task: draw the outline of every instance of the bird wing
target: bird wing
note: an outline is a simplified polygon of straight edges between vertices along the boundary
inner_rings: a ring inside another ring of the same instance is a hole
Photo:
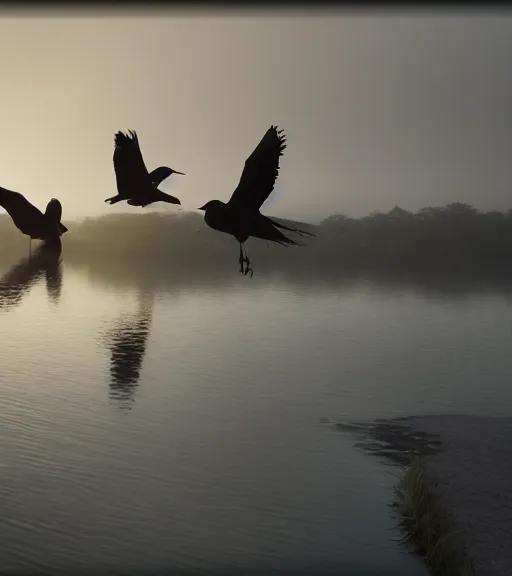
[[[169,168],[164,166],[160,166],[149,173],[152,183],[155,188],[164,180],[170,176],[174,172]]]
[[[48,203],[45,211],[45,215],[48,220],[55,222],[60,222],[62,215],[62,206],[59,200],[52,198]]]
[[[271,126],[267,131],[253,152],[247,159],[239,183],[228,204],[249,209],[259,210],[261,206],[273,190],[279,171],[279,159],[286,147],[286,138],[282,130],[278,131],[277,126]]]
[[[45,212],[45,217],[48,222],[58,223],[59,230],[61,235],[68,231],[68,230],[60,221],[62,217],[62,206],[59,200],[52,198],[47,205]]]
[[[114,168],[116,176],[117,186],[119,195],[125,198],[133,197],[133,191],[139,190],[140,191],[144,190],[145,183],[148,177],[148,172],[144,162],[136,132],[130,130],[127,135],[122,132],[115,133],[115,147],[113,157]]]
[[[23,233],[29,235],[33,232],[33,224],[37,222],[37,225],[44,220],[43,213],[36,207],[32,204],[20,193],[8,190],[4,188],[0,188],[0,204],[10,216],[17,228]]]

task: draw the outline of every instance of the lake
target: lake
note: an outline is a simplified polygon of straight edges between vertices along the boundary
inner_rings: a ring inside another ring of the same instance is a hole
[[[14,262],[2,263],[0,398],[0,565],[2,573],[102,574],[239,573],[332,573],[347,575],[426,575],[425,567],[394,541],[398,534],[389,508],[396,471],[354,447],[354,439],[321,422],[325,419],[360,419],[416,414],[461,413],[512,416],[512,316],[509,296],[498,291],[454,292],[371,282],[289,278],[256,271],[253,279],[234,274],[188,279],[186,270],[176,274],[176,281],[157,281],[138,272],[117,274],[115,267],[69,260],[65,257],[59,272],[33,274],[11,273]]]

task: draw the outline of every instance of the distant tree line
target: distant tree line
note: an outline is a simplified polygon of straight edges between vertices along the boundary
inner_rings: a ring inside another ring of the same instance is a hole
[[[293,222],[317,235],[316,239],[293,238],[308,247],[302,248],[286,248],[251,239],[247,244],[252,260],[260,267],[324,269],[331,272],[347,270],[419,273],[423,274],[460,273],[507,275],[512,261],[512,210],[483,212],[465,203],[452,203],[445,206],[423,208],[414,213],[396,207],[386,213],[374,212],[358,219],[340,214],[331,215],[315,226]],[[128,214],[111,214],[75,222],[63,221],[70,229],[63,239],[65,258],[88,258],[92,253],[97,258],[125,258],[130,261],[167,263],[187,267],[233,267],[233,238],[215,233],[204,224],[202,214],[191,212],[172,213],[160,211]],[[1,215],[0,220],[0,252],[28,248],[28,239],[19,234],[8,217]]]
[[[423,208],[414,213],[395,207],[387,213],[376,212],[361,218],[352,218],[341,215],[333,215],[323,220],[320,226],[322,233],[322,244],[327,252],[347,265],[353,264],[374,267],[397,268],[405,267],[425,270],[456,269],[490,269],[506,266],[512,261],[512,210],[505,212],[495,211],[483,212],[466,203],[452,203],[445,206]]]

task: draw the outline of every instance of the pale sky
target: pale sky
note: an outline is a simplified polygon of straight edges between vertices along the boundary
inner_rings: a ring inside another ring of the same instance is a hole
[[[375,210],[388,211],[396,204],[410,210],[462,200],[483,209],[512,208],[512,17],[480,13],[439,16],[425,12],[400,16],[398,11],[357,14],[349,12],[253,15],[233,14],[225,10],[215,13],[151,12],[152,16],[128,15],[86,16],[0,17],[0,185],[23,193],[42,210],[53,195],[63,203],[63,219],[112,212],[144,210],[125,206],[110,207],[103,201],[116,193],[112,160],[114,131],[136,129],[148,169],[164,164],[188,174],[173,177],[161,186],[179,197],[185,210],[194,210],[211,198],[227,201],[238,182],[244,162],[272,123],[284,129],[288,139],[276,192],[262,212],[314,222],[334,212],[359,216]],[[162,210],[175,211],[175,207],[163,204]]]

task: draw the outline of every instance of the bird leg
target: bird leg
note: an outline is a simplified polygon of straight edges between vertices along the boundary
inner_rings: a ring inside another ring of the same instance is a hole
[[[251,266],[250,261],[247,255],[247,253],[242,243],[240,243],[239,261],[240,267],[240,273],[246,275],[250,272],[252,278],[253,275],[253,270]],[[244,268],[244,264],[246,264],[245,270]]]
[[[31,261],[31,238],[29,235],[29,261]]]
[[[244,257],[242,243],[240,243],[239,261],[240,267],[240,273],[244,273],[244,269],[243,266],[245,259],[244,261]]]
[[[242,261],[246,263],[246,268],[244,272],[243,271],[244,275],[247,275],[250,271],[251,278],[253,275],[253,270],[249,259],[247,253],[246,249],[244,248],[245,253]]]

